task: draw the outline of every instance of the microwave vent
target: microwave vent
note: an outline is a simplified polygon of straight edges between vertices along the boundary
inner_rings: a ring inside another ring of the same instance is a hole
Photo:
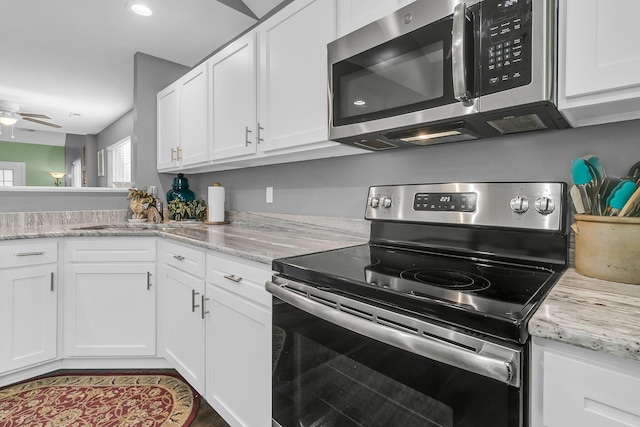
[[[504,117],[501,119],[487,121],[487,123],[503,135],[531,131],[547,129],[547,127],[537,114],[527,114],[529,115],[513,116]]]
[[[361,147],[366,149],[379,151],[398,148],[398,146],[389,142],[378,139],[362,139],[362,140],[354,142],[354,144]]]

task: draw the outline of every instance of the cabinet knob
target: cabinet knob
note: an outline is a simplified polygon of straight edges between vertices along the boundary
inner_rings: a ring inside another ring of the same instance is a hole
[[[175,159],[175,154],[176,150],[173,148],[171,148],[171,162],[177,161]]]
[[[185,257],[180,255],[174,255],[173,258],[175,258],[177,260],[181,261],[185,259]]]

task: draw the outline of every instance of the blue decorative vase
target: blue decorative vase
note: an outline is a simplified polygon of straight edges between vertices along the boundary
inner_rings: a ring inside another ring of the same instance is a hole
[[[188,179],[184,177],[183,173],[179,173],[173,180],[172,189],[167,192],[167,204],[169,204],[172,200],[177,199],[183,201],[195,201],[195,195],[193,191],[189,190]]]

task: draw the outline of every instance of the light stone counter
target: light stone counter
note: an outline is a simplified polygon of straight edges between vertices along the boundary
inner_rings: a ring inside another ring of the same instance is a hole
[[[47,220],[47,215],[40,215],[36,218],[5,218],[9,226],[0,227],[0,241],[30,238],[58,237],[105,236],[157,236],[213,250],[270,265],[273,259],[283,257],[328,250],[367,242],[369,234],[369,223],[364,220],[323,217],[315,217],[279,214],[229,212],[230,225],[205,225],[201,223],[175,222],[156,224],[149,223],[131,224],[116,215],[113,220],[105,221],[100,217],[92,215],[87,219],[83,216],[76,218],[69,214],[63,215],[65,221],[55,224],[53,220]]]
[[[566,271],[529,322],[528,329],[531,335],[549,339],[597,351],[602,351],[633,360],[640,360],[640,285],[623,284],[596,279],[581,275],[572,268]]]

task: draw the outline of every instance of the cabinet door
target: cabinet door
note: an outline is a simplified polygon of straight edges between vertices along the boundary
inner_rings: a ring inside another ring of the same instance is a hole
[[[257,106],[256,77],[256,60],[255,43],[256,33],[251,31],[212,57],[208,62],[209,72],[211,79],[210,101],[212,106],[213,123],[212,128],[213,137],[212,160],[224,159],[256,152],[256,112]]]
[[[231,425],[256,426],[271,426],[271,337],[272,333],[271,318],[269,311],[235,294],[226,291],[208,283],[207,288],[207,295],[211,303],[208,327],[207,358],[212,369],[208,373],[207,400]]]
[[[58,285],[56,264],[12,269],[0,271],[0,372],[4,372],[17,369],[56,358],[57,354],[57,293]]]
[[[335,38],[335,0],[301,0],[292,3],[259,26],[259,106],[260,138],[259,151],[271,151],[328,140],[327,55],[327,44]]]
[[[559,15],[559,106],[573,126],[587,125],[640,118],[640,50],[636,48],[632,41],[636,39],[636,18],[640,13],[640,2],[633,0],[561,0]]]
[[[67,356],[153,356],[156,352],[156,306],[155,263],[138,263],[134,264],[118,263],[85,263],[73,264],[69,263],[65,270],[65,352]]]
[[[204,280],[196,278],[169,266],[164,266],[162,276],[164,295],[163,320],[164,328],[165,357],[174,368],[202,395],[205,391],[205,323],[203,311],[203,303],[206,310],[206,302],[203,298],[204,294]]]
[[[158,93],[157,98],[157,168],[159,171],[166,170],[177,170],[176,153],[179,143],[179,115],[178,92],[178,84],[174,83]]]
[[[337,36],[340,37],[394,12],[416,0],[377,0],[373,2],[370,0],[339,0],[337,3]]]
[[[203,63],[178,80],[179,88],[179,146],[177,158],[182,166],[187,166],[203,162],[208,160],[208,122],[209,118],[207,101],[208,81],[206,64]]]

